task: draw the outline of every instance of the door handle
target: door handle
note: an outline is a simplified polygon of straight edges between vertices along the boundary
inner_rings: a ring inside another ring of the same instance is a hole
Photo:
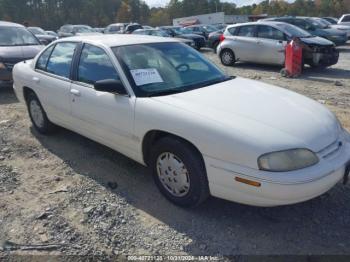
[[[32,80],[37,83],[41,82],[39,81],[41,80],[37,77],[33,77]]]
[[[82,96],[81,95],[80,91],[75,89],[71,89],[70,92],[72,94],[75,96],[80,97],[78,96]]]

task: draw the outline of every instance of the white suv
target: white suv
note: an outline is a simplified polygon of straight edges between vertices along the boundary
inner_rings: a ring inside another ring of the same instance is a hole
[[[339,19],[338,24],[346,25],[350,25],[350,14],[345,14]]]

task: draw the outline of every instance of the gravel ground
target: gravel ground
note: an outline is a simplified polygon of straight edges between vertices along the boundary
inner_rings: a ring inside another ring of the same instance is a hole
[[[271,208],[250,207],[212,198],[198,208],[189,210],[176,207],[164,199],[157,190],[146,168],[107,148],[67,130],[61,130],[52,137],[41,136],[31,128],[24,105],[19,104],[11,90],[0,90],[0,257],[9,255],[98,255],[107,258],[114,255],[156,254],[181,255],[256,255],[301,254],[305,255],[350,254],[350,186],[339,185],[324,195],[308,202],[290,206]],[[280,68],[248,64],[241,64],[225,69],[228,74],[260,80],[293,90],[319,101],[327,106],[338,115],[345,128],[350,129],[350,46],[342,48],[341,59],[338,65],[323,71],[307,69],[304,75],[297,79],[286,79],[279,76]],[[219,65],[217,56],[205,49],[203,53]]]

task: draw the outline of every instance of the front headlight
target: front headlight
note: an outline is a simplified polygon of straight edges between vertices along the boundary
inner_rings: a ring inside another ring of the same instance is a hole
[[[262,155],[258,160],[258,165],[261,170],[275,172],[283,172],[292,171],[305,168],[317,164],[319,160],[315,153],[307,149],[293,149],[284,151],[274,152]]]

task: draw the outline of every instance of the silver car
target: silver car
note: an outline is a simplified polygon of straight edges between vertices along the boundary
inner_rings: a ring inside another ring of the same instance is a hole
[[[339,53],[331,41],[320,37],[314,36],[307,32],[293,25],[282,22],[259,21],[255,22],[240,24],[227,27],[224,33],[217,51],[222,63],[227,66],[233,65],[235,62],[240,61],[284,66],[285,60],[285,48],[288,42],[296,37],[300,39],[303,44],[303,55],[304,63],[314,67],[326,67],[338,63]]]

